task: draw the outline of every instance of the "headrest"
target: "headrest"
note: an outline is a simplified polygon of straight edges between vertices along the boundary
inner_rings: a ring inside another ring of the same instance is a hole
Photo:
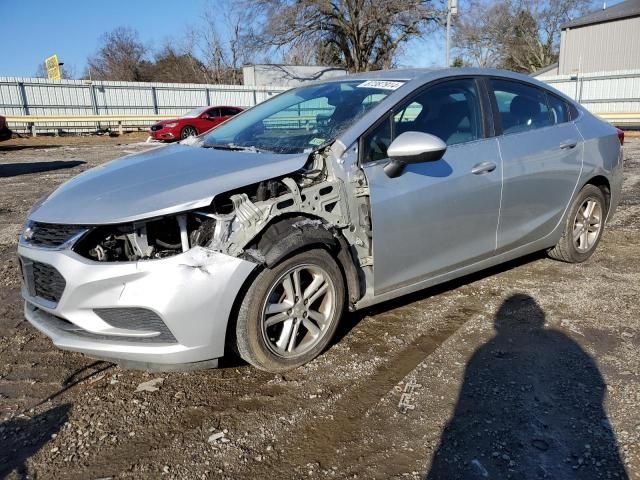
[[[519,95],[513,98],[510,105],[510,112],[516,119],[523,119],[532,120],[539,115],[541,111],[539,102],[523,96]]]

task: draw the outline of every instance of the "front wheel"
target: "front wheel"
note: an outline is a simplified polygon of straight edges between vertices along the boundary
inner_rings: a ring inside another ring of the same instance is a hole
[[[185,126],[181,131],[181,136],[180,134],[181,139],[185,139],[189,137],[196,136],[197,136],[197,132],[195,128],[191,126]]]
[[[594,252],[601,238],[607,213],[605,197],[599,188],[589,184],[581,190],[571,206],[563,234],[557,245],[548,251],[549,257],[570,263],[578,263],[586,261]]]
[[[243,359],[260,369],[271,372],[285,371],[302,365],[314,359],[326,348],[334,334],[343,311],[345,294],[342,272],[329,253],[321,249],[313,249],[294,255],[272,268],[265,268],[254,280],[244,297],[239,309],[236,327],[236,344],[238,352]]]

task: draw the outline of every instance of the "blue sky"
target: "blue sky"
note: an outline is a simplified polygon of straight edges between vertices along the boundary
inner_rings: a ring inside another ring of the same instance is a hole
[[[128,26],[137,30],[143,43],[158,48],[170,37],[179,38],[189,25],[197,23],[208,0],[111,0],[104,2],[93,0],[0,0],[0,31],[5,49],[0,58],[0,76],[32,76],[46,57],[56,53],[63,62],[74,70],[77,76],[84,72],[87,57],[97,50],[99,37],[105,32],[120,26]],[[406,47],[405,54],[399,59],[402,66],[429,66],[443,61],[444,39],[433,39],[426,42],[416,41]]]
[[[73,67],[78,76],[83,73],[87,57],[97,49],[99,37],[105,32],[122,25],[137,29],[144,44],[160,46],[166,38],[180,35],[188,24],[196,22],[204,7],[204,0],[127,0],[110,0],[106,2],[87,0],[0,0],[0,31],[5,49],[0,58],[0,75],[21,76],[30,76],[34,74],[40,62],[52,54],[57,53],[60,60]]]
[[[170,38],[180,38],[188,26],[197,24],[207,5],[221,0],[109,0],[105,2],[94,0],[0,0],[0,34],[5,48],[0,57],[0,76],[32,76],[45,58],[55,53],[78,76],[84,73],[87,57],[97,51],[100,35],[119,26],[128,26],[138,31],[143,42],[151,48],[159,48]],[[444,35],[440,33],[423,40],[415,40],[404,46],[404,53],[397,59],[400,67],[422,67],[442,65],[444,61]],[[620,2],[615,0],[607,2],[609,6]]]

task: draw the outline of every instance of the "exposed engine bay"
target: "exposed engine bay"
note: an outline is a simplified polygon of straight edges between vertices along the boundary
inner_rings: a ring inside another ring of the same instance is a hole
[[[336,236],[344,235],[357,251],[357,263],[366,267],[370,258],[370,227],[368,223],[368,198],[362,198],[362,204],[355,207],[348,202],[344,183],[333,174],[331,163],[327,161],[329,147],[311,155],[304,169],[287,176],[267,180],[218,195],[208,207],[187,212],[126,224],[95,227],[80,239],[73,250],[91,260],[102,262],[121,262],[160,259],[184,252],[195,246],[199,246],[259,263],[263,263],[263,255],[256,248],[256,238],[271,224],[281,218],[296,217],[306,219],[298,223],[310,228],[322,228]],[[366,185],[355,188],[355,197],[368,197],[368,191]],[[357,212],[356,217],[365,217],[367,221],[351,218],[350,210]],[[363,175],[357,176],[358,181],[366,183]]]

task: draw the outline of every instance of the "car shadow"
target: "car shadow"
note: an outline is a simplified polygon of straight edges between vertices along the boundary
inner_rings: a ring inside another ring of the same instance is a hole
[[[453,172],[451,165],[444,159],[433,161],[407,165],[405,172],[406,171],[428,177],[437,178],[442,178],[450,176]]]
[[[587,479],[606,478],[628,479],[627,474],[619,453],[618,444],[603,405],[606,392],[606,385],[594,359],[569,337],[560,331],[545,326],[545,313],[532,297],[522,294],[510,296],[502,305],[494,318],[495,336],[478,348],[468,362],[453,415],[445,427],[424,480],[456,479],[509,478]]]
[[[354,328],[366,317],[380,314],[453,290],[488,277],[490,277],[547,257],[545,251],[540,251],[464,276],[393,299],[366,308],[355,312],[349,312],[345,314],[339,325],[331,345],[338,343]]]
[[[26,461],[46,445],[51,439],[53,434],[57,433],[68,419],[71,409],[71,404],[64,404],[32,417],[21,416],[11,419],[0,424],[0,478],[7,478],[13,471],[14,475],[12,478],[23,479],[31,478],[26,465]]]
[[[48,149],[61,148],[66,145],[48,144],[24,145],[0,145],[0,152],[20,151],[21,150],[35,150]]]
[[[18,163],[0,164],[0,178],[13,177],[28,174],[38,173],[55,170],[73,168],[86,163],[85,161],[76,160],[66,161],[59,160],[59,161],[26,162],[22,163]]]
[[[541,251],[518,258],[447,282],[371,306],[355,312],[345,312],[327,349],[332,347],[339,343],[366,317],[376,315],[420,301],[463,286],[474,282],[512,269],[543,258],[547,258],[545,252]],[[228,347],[217,368],[225,368],[229,369],[249,365],[232,349]],[[234,334],[229,328],[226,336]],[[237,297],[242,298],[242,292]],[[229,321],[229,326],[234,325]],[[237,312],[237,304],[234,310]]]

